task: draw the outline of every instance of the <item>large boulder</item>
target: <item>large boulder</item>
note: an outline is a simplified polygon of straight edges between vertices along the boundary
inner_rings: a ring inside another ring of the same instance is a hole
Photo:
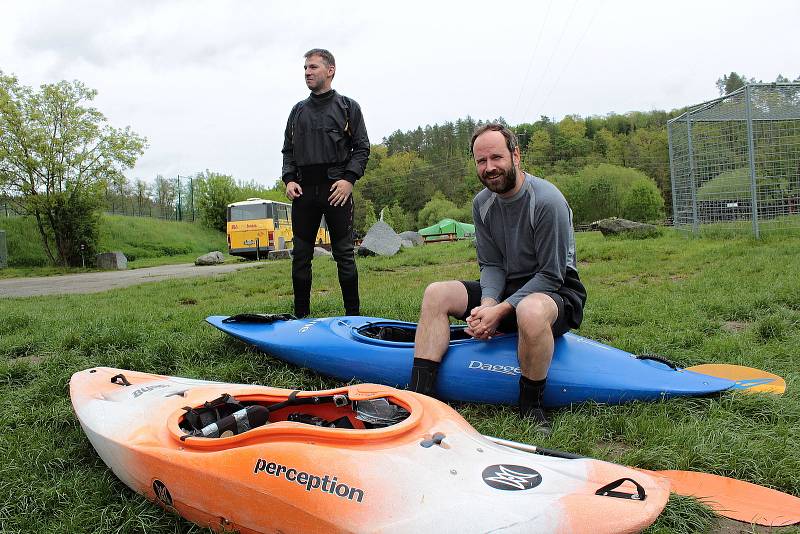
[[[401,238],[385,221],[377,221],[369,230],[365,236],[358,250],[358,254],[363,256],[374,255],[392,256],[400,250],[401,246]]]
[[[225,262],[223,254],[219,251],[214,251],[203,255],[199,257],[195,260],[195,265],[200,266],[212,265],[221,264]]]
[[[268,252],[267,259],[271,260],[286,259],[291,259],[291,249],[281,249],[279,250],[271,250]]]
[[[399,236],[402,240],[406,240],[411,242],[413,247],[414,246],[424,245],[424,237],[417,232],[413,231],[404,231],[399,234]]]
[[[598,230],[605,236],[613,236],[617,235],[644,238],[660,236],[660,229],[654,225],[637,222],[615,217],[612,217],[591,223],[590,227],[594,230]]]
[[[96,255],[96,264],[97,268],[105,270],[127,270],[127,257],[120,251],[115,251],[113,252],[109,252],[101,253]]]

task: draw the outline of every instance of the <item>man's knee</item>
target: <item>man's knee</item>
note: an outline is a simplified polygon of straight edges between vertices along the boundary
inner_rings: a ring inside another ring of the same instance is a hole
[[[458,284],[458,282],[435,282],[428,285],[424,291],[422,306],[427,309],[445,313],[453,313],[454,308],[458,306],[460,299],[457,288],[454,284]]]
[[[539,293],[526,296],[517,306],[516,311],[518,326],[521,333],[536,336],[551,332],[551,326],[556,320],[558,316],[558,307],[550,296]]]

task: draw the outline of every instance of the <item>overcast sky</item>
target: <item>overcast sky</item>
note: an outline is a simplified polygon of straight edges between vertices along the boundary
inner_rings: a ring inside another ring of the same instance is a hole
[[[799,0],[771,1],[532,0],[519,2],[427,1],[379,2],[158,1],[4,0],[0,6],[0,69],[29,87],[74,78],[99,91],[94,105],[117,127],[128,126],[148,139],[149,147],[128,175],[130,179],[193,174],[207,169],[271,185],[280,174],[282,137],[290,107],[308,95],[303,78],[303,52],[314,47],[329,48],[337,59],[334,88],[361,103],[371,141],[376,144],[393,132],[470,116],[476,119],[504,118],[511,124],[535,121],[541,114],[560,120],[565,114],[598,115],[635,110],[672,109],[717,97],[715,80],[730,71],[771,82],[779,73],[791,79],[800,76],[800,45],[797,40],[800,5]]]

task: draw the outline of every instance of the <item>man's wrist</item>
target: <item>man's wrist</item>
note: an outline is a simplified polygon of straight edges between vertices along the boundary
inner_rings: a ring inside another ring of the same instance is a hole
[[[501,303],[497,304],[497,306],[502,312],[504,316],[509,314],[510,313],[514,310],[514,308],[508,301],[504,301]]]

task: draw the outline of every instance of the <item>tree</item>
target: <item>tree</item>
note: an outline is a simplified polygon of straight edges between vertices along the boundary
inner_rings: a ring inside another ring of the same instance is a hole
[[[463,212],[451,201],[445,198],[443,194],[437,191],[432,198],[420,211],[418,217],[418,224],[421,229],[434,224],[445,218],[452,218],[457,220],[463,216]]]
[[[527,165],[540,167],[550,162],[552,155],[552,145],[550,133],[544,129],[537,130],[532,134],[523,157],[524,163]]]
[[[143,214],[145,205],[149,203],[150,186],[144,181],[138,178],[135,183],[135,194],[136,204],[138,212],[137,214],[141,216]]]
[[[394,203],[390,206],[387,206],[382,210],[383,220],[397,232],[400,232],[410,230],[414,222],[413,218],[408,215],[399,204]]]
[[[161,175],[157,175],[154,184],[153,191],[156,203],[159,207],[162,219],[171,218],[174,208],[176,196],[176,184],[174,180],[168,179]]]
[[[211,172],[207,170],[204,174],[198,175],[198,196],[196,200],[201,220],[206,226],[223,232],[227,232],[227,205],[236,201],[238,189],[234,180],[231,176]]]
[[[728,94],[742,87],[748,83],[754,83],[757,81],[753,78],[749,79],[745,76],[732,71],[729,75],[724,75],[717,80],[716,85],[721,96]]]
[[[102,205],[102,195],[107,183],[121,176],[124,169],[133,167],[146,146],[146,139],[131,131],[129,127],[119,129],[111,127],[102,113],[88,105],[98,93],[78,81],[44,84],[36,91],[19,83],[17,77],[6,75],[0,70],[0,190],[12,196],[23,212],[35,219],[44,250],[51,263],[63,265],[81,265],[81,251],[91,256],[95,252],[99,211]]]

